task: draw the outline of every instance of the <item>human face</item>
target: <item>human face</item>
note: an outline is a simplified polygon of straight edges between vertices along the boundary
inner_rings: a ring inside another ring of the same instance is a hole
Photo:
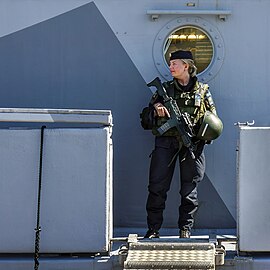
[[[177,79],[182,80],[187,79],[185,78],[189,77],[188,68],[188,64],[184,63],[182,60],[178,59],[175,59],[170,61],[170,66],[169,64],[170,71],[173,77]]]

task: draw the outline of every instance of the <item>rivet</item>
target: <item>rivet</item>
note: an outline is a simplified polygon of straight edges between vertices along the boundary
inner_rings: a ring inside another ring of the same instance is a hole
[[[156,65],[160,65],[159,61],[158,63],[157,61]]]
[[[213,29],[210,29],[210,32],[213,32]]]
[[[198,24],[199,20],[200,19],[195,19],[195,23],[196,21]]]
[[[214,74],[211,72],[208,73],[210,77],[211,76]]]
[[[216,39],[218,39],[220,37],[216,35],[215,38]]]
[[[221,60],[221,57],[217,57],[217,60]]]
[[[170,75],[166,74],[165,73],[165,77],[168,77]]]
[[[168,24],[167,29],[170,29],[170,26]]]
[[[206,26],[206,23],[203,23],[203,26]]]
[[[220,44],[218,44],[218,48],[221,48],[223,46]]]
[[[158,37],[158,40],[161,40],[162,38],[163,37]]]
[[[178,19],[177,22],[180,23],[183,21],[180,19]]]

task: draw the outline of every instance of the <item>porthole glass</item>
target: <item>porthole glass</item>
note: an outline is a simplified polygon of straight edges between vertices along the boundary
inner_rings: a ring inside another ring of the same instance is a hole
[[[176,30],[170,34],[165,43],[163,52],[167,65],[169,62],[170,54],[175,51],[180,49],[183,50],[189,50],[192,52],[197,69],[197,73],[200,73],[207,69],[211,62],[213,57],[213,46],[211,41],[207,34],[203,31],[197,28],[186,26],[188,27],[183,27]]]
[[[192,16],[184,16],[182,17],[178,17],[164,25],[156,35],[153,46],[153,53],[154,65],[161,76],[166,80],[171,80],[172,78],[168,64],[169,54],[173,51],[179,49],[187,49],[191,50],[194,56],[194,59],[198,68],[198,75],[199,80],[206,83],[214,78],[218,73],[223,63],[225,54],[225,47],[223,39],[217,28],[206,20],[204,18]]]

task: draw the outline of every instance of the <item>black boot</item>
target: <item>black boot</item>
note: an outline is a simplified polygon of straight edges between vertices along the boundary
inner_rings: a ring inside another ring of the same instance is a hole
[[[153,229],[149,229],[146,233],[144,237],[145,238],[159,238],[159,232],[158,231]]]
[[[179,232],[179,237],[182,238],[190,238],[191,233],[190,232],[188,229],[181,229]]]

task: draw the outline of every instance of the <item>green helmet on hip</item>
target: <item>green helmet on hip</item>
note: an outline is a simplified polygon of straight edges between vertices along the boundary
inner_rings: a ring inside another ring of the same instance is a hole
[[[199,139],[208,141],[213,140],[217,138],[221,135],[223,129],[223,125],[222,121],[218,118],[218,116],[213,113],[209,111],[206,111],[204,115],[203,120],[197,135],[196,137]]]

